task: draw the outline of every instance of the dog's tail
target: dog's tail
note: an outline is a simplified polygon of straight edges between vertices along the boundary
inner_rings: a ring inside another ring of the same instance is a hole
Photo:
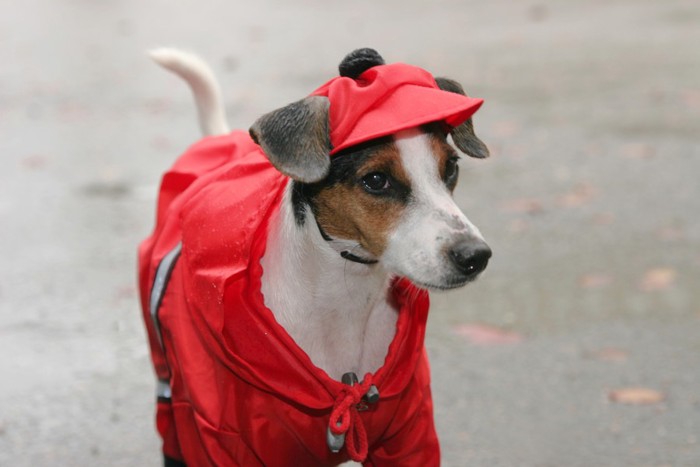
[[[155,62],[184,79],[190,87],[194,96],[198,112],[200,128],[205,136],[227,134],[229,130],[223,107],[219,85],[211,69],[205,62],[195,55],[180,50],[169,48],[157,48],[148,53]]]

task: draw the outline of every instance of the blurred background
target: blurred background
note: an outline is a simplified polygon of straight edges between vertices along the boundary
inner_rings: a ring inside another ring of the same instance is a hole
[[[161,463],[154,425],[154,382],[135,289],[135,247],[152,229],[158,179],[179,153],[199,137],[192,100],[184,84],[153,65],[143,53],[154,46],[179,46],[203,55],[220,77],[232,128],[247,128],[261,114],[300,98],[337,73],[337,64],[347,52],[359,47],[375,47],[389,62],[404,61],[461,81],[468,93],[487,100],[475,118],[476,131],[492,150],[490,160],[463,160],[457,199],[471,220],[479,226],[495,252],[491,264],[480,281],[454,293],[434,294],[427,343],[432,365],[437,424],[446,466],[700,466],[700,153],[700,5],[696,0],[438,1],[273,1],[0,0],[0,158],[0,461],[0,466],[81,465],[147,466]]]

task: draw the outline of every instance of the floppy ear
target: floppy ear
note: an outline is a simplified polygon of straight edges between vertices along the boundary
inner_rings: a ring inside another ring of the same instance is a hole
[[[480,158],[485,158],[489,156],[489,151],[485,144],[475,135],[473,125],[472,119],[470,118],[463,123],[451,130],[452,139],[457,147],[463,152],[471,157]],[[466,95],[461,85],[457,82],[447,78],[439,77],[434,79],[441,90],[463,95]]]
[[[253,124],[249,131],[253,140],[260,145],[272,164],[281,172],[295,180],[307,183],[317,182],[327,176],[330,166],[329,154],[331,149],[328,118],[329,102],[326,97],[311,96],[264,115]]]

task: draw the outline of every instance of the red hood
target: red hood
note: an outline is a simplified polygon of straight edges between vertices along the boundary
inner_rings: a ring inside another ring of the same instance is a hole
[[[141,267],[150,271],[142,276],[141,291],[145,301],[159,261],[178,243],[182,241],[181,269],[182,283],[191,314],[201,338],[211,353],[233,373],[264,390],[271,391],[306,407],[319,409],[331,407],[343,385],[312,364],[308,356],[276,321],[271,311],[265,306],[260,286],[263,271],[259,261],[265,251],[268,223],[273,213],[278,210],[287,181],[269,162],[257,145],[242,131],[230,135],[205,139],[193,146],[164,177],[159,201],[158,224],[153,235],[143,242],[140,251]],[[428,308],[428,294],[404,280],[394,282],[393,292],[400,309],[396,336],[391,344],[385,363],[373,377],[383,397],[392,397],[401,392],[410,379],[422,352]]]
[[[153,361],[160,384],[157,421],[165,455],[196,466],[219,465],[288,465],[291,458],[301,465],[336,465],[351,456],[377,466],[386,465],[430,466],[439,464],[439,450],[433,424],[428,368],[423,342],[428,306],[427,292],[417,290],[405,279],[393,283],[393,293],[400,310],[396,333],[383,366],[371,377],[381,399],[361,414],[355,405],[341,407],[348,396],[348,386],[334,380],[317,367],[275,320],[271,311],[265,307],[260,288],[262,273],[260,262],[265,250],[269,220],[280,206],[287,179],[275,170],[246,133],[236,132],[229,135],[204,139],[189,149],[163,177],[155,232],[139,246],[140,290]],[[346,439],[358,440],[351,452],[349,440],[341,452],[331,452],[325,440],[331,421],[331,411],[352,419]]]

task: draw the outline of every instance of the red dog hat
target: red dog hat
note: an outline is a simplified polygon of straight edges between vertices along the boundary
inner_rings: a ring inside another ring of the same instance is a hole
[[[331,154],[359,143],[431,122],[442,121],[451,127],[456,127],[472,116],[483,103],[483,99],[475,98],[440,89],[433,75],[421,68],[401,63],[385,65],[378,53],[371,49],[360,49],[347,57],[340,66],[340,76],[332,79],[311,94],[328,97],[330,104],[330,137],[333,147]]]

